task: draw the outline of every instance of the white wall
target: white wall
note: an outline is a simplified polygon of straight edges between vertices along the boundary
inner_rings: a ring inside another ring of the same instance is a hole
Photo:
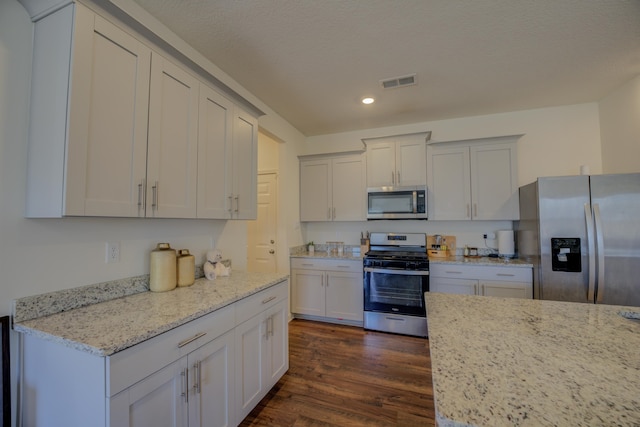
[[[518,165],[520,185],[531,182],[539,176],[568,175],[579,174],[580,165],[588,165],[592,173],[602,173],[598,103],[582,104],[445,120],[327,135],[308,138],[304,148],[306,154],[348,151],[362,148],[362,138],[412,133],[432,130],[431,142],[441,142],[509,135],[524,135],[518,142]]]
[[[599,102],[602,148],[603,173],[627,173],[640,172],[640,75],[620,87]]]

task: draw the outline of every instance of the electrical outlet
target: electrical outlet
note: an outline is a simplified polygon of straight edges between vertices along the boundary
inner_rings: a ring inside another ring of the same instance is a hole
[[[495,240],[496,236],[495,237],[495,233],[491,232],[487,233],[485,233],[483,234],[483,238],[486,239]]]
[[[483,239],[487,239],[488,238],[488,234],[486,233],[483,234]]]
[[[120,246],[119,242],[107,242],[106,245],[105,263],[118,263],[120,258]]]

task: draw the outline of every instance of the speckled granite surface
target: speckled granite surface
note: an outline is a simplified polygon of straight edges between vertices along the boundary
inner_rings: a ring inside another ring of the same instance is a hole
[[[439,427],[480,426],[640,426],[640,321],[624,319],[618,312],[640,313],[640,308],[534,300],[528,300],[427,293],[426,300],[436,415]]]
[[[192,286],[177,288],[171,291],[159,293],[149,292],[142,292],[33,319],[14,323],[14,329],[20,333],[30,334],[96,355],[107,356],[153,337],[283,281],[287,279],[287,275],[233,271],[229,277],[219,277],[212,281],[200,278]]]
[[[327,251],[326,245],[317,245],[313,255],[309,254],[306,248],[306,246],[302,246],[290,249],[290,258],[310,258],[325,259],[348,260],[357,260],[361,261],[362,257],[359,252],[352,252],[352,247],[345,248],[345,249],[342,255],[328,253]]]
[[[438,258],[429,258],[429,264],[450,264],[465,265],[488,266],[518,267],[529,268],[533,268],[533,263],[519,259],[508,259],[484,257],[474,257],[454,256],[456,257]]]

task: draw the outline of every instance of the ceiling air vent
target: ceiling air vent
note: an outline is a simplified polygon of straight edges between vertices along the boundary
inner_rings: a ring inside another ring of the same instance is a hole
[[[398,77],[386,79],[379,81],[384,89],[398,88],[417,84],[416,74],[409,75]]]

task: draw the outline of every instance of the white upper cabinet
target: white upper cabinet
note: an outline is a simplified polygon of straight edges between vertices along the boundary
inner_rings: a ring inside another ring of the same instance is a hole
[[[519,220],[518,174],[517,169],[517,153],[516,142],[519,136],[512,137],[489,138],[473,142],[463,142],[432,144],[427,148],[427,161],[429,202],[429,220]]]
[[[26,217],[91,216],[137,216],[143,205],[144,190],[141,186],[145,178],[149,87],[150,49],[125,32],[93,13],[81,4],[67,6],[35,23],[32,85],[28,157],[28,173]]]
[[[147,179],[146,216],[151,217],[176,218],[196,218],[198,123],[199,83],[197,79],[179,67],[154,52],[152,56],[151,79],[151,88],[149,102],[149,126],[147,160]]]
[[[415,134],[364,140],[366,145],[367,171],[367,187],[381,187],[424,186],[426,182],[426,133]]]
[[[257,147],[258,125],[256,119],[236,106],[233,117],[233,134],[231,142],[231,149],[226,149],[227,159],[227,195],[229,218],[234,219],[256,219],[257,215]]]
[[[249,113],[201,82],[190,69],[154,47],[152,51],[133,30],[113,17],[98,15],[82,4],[73,2],[51,13],[46,0],[25,3],[34,20],[34,37],[28,157],[26,217],[94,216],[128,217],[251,219],[256,217],[257,156],[257,112],[246,102]]]
[[[197,218],[203,218],[224,219],[229,217],[226,183],[227,165],[227,153],[231,148],[231,143],[233,131],[233,103],[208,86],[201,84],[200,89],[198,157],[198,179]]]
[[[300,160],[300,213],[301,221],[359,221],[366,220],[366,170],[364,156],[358,153],[357,155],[344,155]]]

